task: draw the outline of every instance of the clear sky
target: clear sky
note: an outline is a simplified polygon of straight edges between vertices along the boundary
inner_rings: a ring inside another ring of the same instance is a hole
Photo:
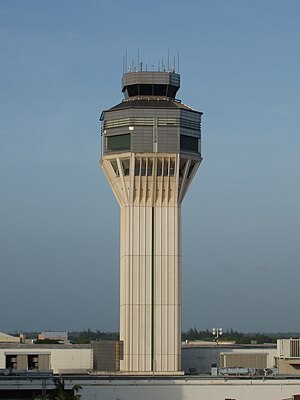
[[[246,331],[300,331],[299,307],[300,259],[300,79],[300,2],[296,0],[147,0],[84,0],[0,0],[0,331],[31,330],[71,330],[80,329],[119,330],[119,207],[99,166],[100,150],[100,112],[121,101],[122,57],[127,47],[130,60],[140,48],[140,59],[150,65],[167,58],[168,47],[172,56],[180,52],[181,89],[177,95],[185,103],[203,112],[202,137],[203,162],[183,204],[183,258],[182,262],[183,280],[183,330],[193,326],[202,329],[218,326]]]

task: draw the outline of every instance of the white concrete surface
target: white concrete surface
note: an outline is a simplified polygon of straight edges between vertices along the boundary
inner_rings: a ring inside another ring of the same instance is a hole
[[[154,153],[145,154],[125,153],[116,155],[105,155],[100,162],[120,206],[121,213],[120,220],[120,338],[124,346],[124,357],[119,366],[122,371],[163,371],[175,372],[180,370],[181,352],[181,273],[180,206],[200,162],[196,154],[194,167],[190,171],[191,159],[182,157],[178,154]],[[129,165],[129,173],[125,173],[123,166],[125,162]],[[159,162],[160,166],[162,173],[157,172]],[[142,164],[145,168],[142,173]]]
[[[90,348],[74,348],[70,346],[69,348],[53,348],[45,346],[43,348],[32,346],[25,346],[0,348],[0,369],[6,369],[6,354],[20,354],[31,355],[48,354],[50,359],[50,368],[55,374],[64,373],[85,373],[93,369],[93,350]]]

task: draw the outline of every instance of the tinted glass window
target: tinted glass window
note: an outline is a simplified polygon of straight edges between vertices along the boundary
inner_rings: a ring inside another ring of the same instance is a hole
[[[165,85],[154,85],[154,95],[162,96],[166,96],[167,88],[167,86]]]
[[[131,85],[127,87],[128,96],[134,96],[138,95],[138,85]]]
[[[182,150],[186,150],[196,152],[198,152],[198,138],[193,137],[185,135],[180,135],[180,147]]]
[[[108,137],[107,138],[107,150],[130,150],[130,134],[126,134],[124,135],[119,135]]]
[[[168,91],[167,96],[173,98],[175,98],[177,90],[177,88],[173,86],[168,86]]]
[[[142,85],[139,85],[139,94],[142,95],[150,95],[151,97],[152,93],[152,87],[154,87],[150,84],[146,84]]]

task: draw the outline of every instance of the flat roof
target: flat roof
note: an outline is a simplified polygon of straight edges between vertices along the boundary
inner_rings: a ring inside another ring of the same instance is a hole
[[[4,343],[0,343],[0,349],[19,349],[17,350],[24,349],[30,349],[28,350],[37,349],[88,349],[93,347],[89,344],[26,344]]]
[[[276,343],[254,344],[231,344],[210,342],[192,342],[190,343],[182,343],[182,349],[206,348],[212,348],[225,349],[230,348],[247,349],[251,349],[272,348],[276,349],[277,348],[277,344]]]

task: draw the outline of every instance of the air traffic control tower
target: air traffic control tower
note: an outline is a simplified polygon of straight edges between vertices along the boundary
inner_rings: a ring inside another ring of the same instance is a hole
[[[201,133],[200,126],[202,113],[194,110],[175,98],[180,85],[180,75],[174,72],[137,71],[124,73],[122,81],[122,90],[125,98],[121,103],[103,112],[101,116],[102,126],[102,157],[100,162],[109,183],[120,206],[120,339],[123,343],[123,358],[120,365],[120,370],[129,372],[174,373],[180,371],[181,349],[181,203],[202,160],[200,142]]]

